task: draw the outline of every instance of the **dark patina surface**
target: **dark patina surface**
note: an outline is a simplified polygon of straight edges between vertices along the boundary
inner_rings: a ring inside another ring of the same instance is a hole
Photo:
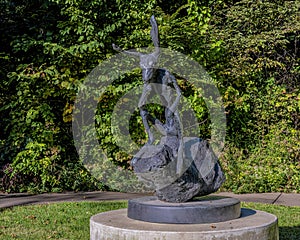
[[[139,57],[144,85],[142,94],[138,105],[144,126],[148,136],[148,141],[132,159],[131,164],[135,172],[141,181],[155,189],[158,199],[167,202],[185,202],[191,199],[195,196],[203,196],[217,191],[225,180],[225,178],[218,160],[208,142],[196,137],[191,138],[183,137],[182,132],[183,131],[178,106],[182,94],[176,79],[168,70],[156,67],[160,53],[158,29],[154,15],[150,20],[152,27],[150,34],[156,51],[148,54],[130,51],[125,51],[113,44],[114,49],[129,55]],[[154,91],[159,96],[164,109],[165,121],[162,122],[150,114],[147,108],[147,102],[149,94]],[[161,139],[155,139],[151,129],[150,124],[161,134]]]

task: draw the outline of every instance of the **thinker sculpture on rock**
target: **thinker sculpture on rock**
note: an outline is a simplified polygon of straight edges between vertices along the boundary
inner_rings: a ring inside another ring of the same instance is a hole
[[[203,196],[217,191],[225,179],[217,158],[210,147],[207,141],[194,137],[183,137],[182,133],[183,131],[179,112],[177,108],[181,98],[181,90],[174,76],[168,70],[156,67],[160,53],[158,29],[156,21],[153,15],[150,20],[152,27],[150,34],[155,47],[155,51],[149,54],[122,50],[121,48],[113,44],[113,48],[118,51],[133,56],[139,57],[144,85],[142,94],[138,105],[144,126],[148,137],[148,141],[132,159],[131,164],[138,177],[147,185],[155,188],[158,199],[169,202],[185,202],[191,199],[195,196]],[[165,119],[165,123],[163,123],[149,113],[146,106],[149,94],[153,91],[159,95],[161,102],[164,107]],[[150,122],[161,135],[158,144],[154,144],[154,136],[150,128]],[[177,92],[175,98],[173,92]]]

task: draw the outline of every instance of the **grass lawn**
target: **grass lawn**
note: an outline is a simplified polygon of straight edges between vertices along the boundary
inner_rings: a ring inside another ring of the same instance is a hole
[[[9,209],[1,210],[0,215],[0,240],[9,239],[43,239],[67,239],[74,240],[89,239],[89,218],[93,215],[105,211],[123,208],[127,207],[127,201],[106,201],[104,202],[86,202],[62,203],[16,207]],[[300,207],[288,207],[272,205],[252,203],[243,203],[243,207],[266,211],[277,215],[279,219],[280,235],[280,240],[300,240]]]

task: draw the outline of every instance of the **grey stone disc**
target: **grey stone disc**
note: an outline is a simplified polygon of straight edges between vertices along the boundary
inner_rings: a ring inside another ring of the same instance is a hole
[[[237,199],[229,197],[217,196],[210,195],[208,196],[194,198],[188,202],[182,203],[172,203],[160,201],[156,196],[137,198],[128,201],[128,207],[127,216],[132,219],[148,222],[157,223],[187,224],[210,223],[216,223],[235,219],[240,217],[241,212],[240,201]]]
[[[100,213],[91,217],[90,222],[90,240],[159,240],[228,240],[279,240],[278,221],[276,216],[265,212],[242,208],[241,211],[241,217],[239,218],[224,222],[201,224],[175,224],[153,223],[134,220],[127,217],[127,209],[122,209],[105,212]]]

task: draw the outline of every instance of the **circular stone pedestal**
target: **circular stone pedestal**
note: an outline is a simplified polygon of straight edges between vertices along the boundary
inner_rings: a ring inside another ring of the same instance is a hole
[[[174,203],[159,201],[156,196],[149,197],[145,197],[134,199],[128,201],[128,217],[132,219],[149,222],[158,223],[192,224],[203,223],[214,223],[226,221],[239,218],[241,213],[240,202],[238,199],[227,197],[208,195],[210,196],[199,197],[187,202],[181,203]]]
[[[277,217],[269,213],[241,208],[241,218],[223,222],[204,224],[162,224],[145,222],[131,219],[127,217],[127,209],[116,210],[102,213],[92,216],[90,220],[90,239],[93,240],[279,240],[278,233]]]

